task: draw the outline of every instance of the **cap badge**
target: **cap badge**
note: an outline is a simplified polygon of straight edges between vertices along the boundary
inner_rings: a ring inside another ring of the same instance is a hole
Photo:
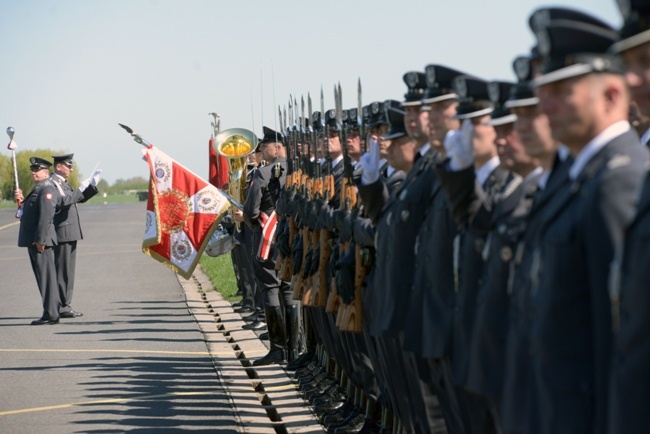
[[[488,83],[488,94],[490,101],[491,101],[495,103],[499,101],[500,96],[500,92],[499,83],[497,82],[490,82],[492,83]]]
[[[543,9],[535,12],[532,17],[532,26],[534,30],[539,30],[539,29],[548,27],[551,21],[550,12],[548,9]]]
[[[416,72],[408,72],[406,76],[406,81],[407,85],[409,88],[413,88],[417,85],[418,81],[418,76]]]
[[[427,66],[425,72],[426,78],[426,82],[428,87],[434,87],[436,84],[436,78],[435,67],[433,66]]]
[[[378,114],[379,112],[379,103],[377,102],[373,102],[370,107],[372,114]]]
[[[624,20],[628,19],[631,13],[631,0],[616,0],[619,10]]]
[[[461,98],[466,98],[467,96],[467,87],[466,82],[464,77],[456,77],[453,82],[453,86],[456,92],[459,96]]]
[[[518,57],[514,63],[514,67],[515,73],[519,81],[524,81],[528,79],[530,75],[530,63],[528,58],[524,57]]]
[[[536,31],[536,35],[538,42],[538,47],[541,54],[546,57],[550,54],[551,50],[551,42],[548,34],[545,28],[541,28]]]

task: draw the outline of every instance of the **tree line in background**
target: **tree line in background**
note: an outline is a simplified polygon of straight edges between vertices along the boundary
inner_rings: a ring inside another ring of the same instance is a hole
[[[33,188],[34,184],[31,179],[29,158],[34,156],[42,158],[52,162],[51,156],[64,153],[60,151],[53,151],[49,149],[40,149],[35,151],[25,150],[16,152],[16,159],[18,171],[18,182],[25,195]],[[123,194],[128,191],[148,189],[148,180],[141,177],[135,177],[125,180],[120,178],[112,185],[103,179],[97,185],[100,194],[105,193],[110,195],[117,194]],[[14,176],[13,167],[10,155],[0,155],[0,200],[13,200],[14,182]],[[75,161],[74,168],[67,181],[74,187],[77,188],[82,180],[79,167]],[[87,168],[84,173],[90,173],[93,168]]]

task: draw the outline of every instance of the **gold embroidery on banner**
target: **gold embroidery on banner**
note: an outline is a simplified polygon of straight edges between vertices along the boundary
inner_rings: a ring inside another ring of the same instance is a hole
[[[167,234],[184,229],[188,221],[192,215],[188,202],[188,196],[180,191],[170,189],[162,193],[158,198],[158,207],[160,215],[160,219],[161,231]]]

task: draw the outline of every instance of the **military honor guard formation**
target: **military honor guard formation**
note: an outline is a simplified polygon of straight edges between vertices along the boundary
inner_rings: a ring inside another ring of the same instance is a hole
[[[650,387],[650,283],[648,149],[650,133],[650,1],[619,1],[625,25],[618,30],[590,14],[557,6],[535,10],[527,23],[537,39],[531,51],[512,60],[517,82],[487,81],[479,73],[434,63],[402,76],[407,89],[404,98],[361,105],[343,110],[340,86],[335,88],[335,109],[325,110],[312,111],[312,99],[290,97],[288,109],[279,108],[279,132],[266,127],[256,150],[264,163],[251,169],[242,207],[233,216],[238,244],[231,253],[243,299],[237,308],[252,330],[267,331],[271,350],[252,365],[283,364],[294,373],[304,397],[330,433],[650,433],[648,398]]]
[[[320,110],[313,110],[311,98],[290,98],[288,108],[278,108],[278,126],[264,128],[261,140],[241,129],[221,137],[215,130],[215,149],[229,160],[229,179],[211,180],[237,206],[219,221],[223,227],[212,240],[236,241],[218,253],[230,252],[242,299],[235,308],[269,345],[269,353],[253,361],[253,367],[279,363],[295,374],[300,391],[329,433],[650,433],[650,178],[648,174],[650,131],[650,0],[620,0],[624,25],[620,30],[587,13],[562,7],[539,8],[527,22],[537,41],[529,53],[515,57],[512,63],[517,82],[486,81],[479,71],[465,71],[435,63],[404,74],[405,98],[362,104],[360,83],[357,108],[342,109],[342,87],[335,87],[335,107],[326,111],[321,89]],[[23,202],[19,246],[26,246],[43,300],[43,316],[32,324],[56,324],[60,319],[82,315],[72,309],[76,241],[82,238],[75,204],[95,195],[100,170],[75,191],[64,182],[72,166],[72,155],[53,156],[55,173],[49,176],[50,161],[31,159],[35,188],[25,197],[17,190],[16,199]]]

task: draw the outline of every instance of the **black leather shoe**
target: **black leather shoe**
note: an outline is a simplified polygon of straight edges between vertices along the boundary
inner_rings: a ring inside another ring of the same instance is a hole
[[[312,360],[315,354],[314,352],[309,352],[301,354],[298,358],[287,364],[287,370],[295,371],[304,367],[308,365]]]
[[[335,434],[355,434],[360,432],[364,427],[366,423],[364,414],[360,412],[360,414],[356,416],[352,419],[346,424],[342,426],[337,427],[334,431]],[[328,426],[328,433],[330,430]]]
[[[269,340],[269,337],[268,332],[263,332],[265,333],[262,333],[257,337],[261,340]]]
[[[54,319],[56,320],[41,318],[40,319],[32,321],[31,324],[32,325],[52,325],[57,324],[59,323],[59,319]]]
[[[318,405],[314,407],[314,412],[318,415],[332,414],[337,411],[345,404],[346,400],[341,400],[339,401],[334,401],[324,404]]]
[[[242,320],[246,322],[253,322],[259,320],[261,315],[259,311],[253,311],[252,313],[248,315],[242,316]]]
[[[61,312],[60,315],[61,318],[75,318],[83,316],[83,313],[74,311],[68,311],[64,312]]]
[[[249,314],[254,312],[254,309],[250,307],[246,306],[240,306],[242,307],[235,308],[234,311],[235,313],[239,313],[241,315]]]
[[[256,320],[256,321],[248,323],[242,326],[242,329],[247,330],[263,330],[267,328],[267,324],[265,322]]]

